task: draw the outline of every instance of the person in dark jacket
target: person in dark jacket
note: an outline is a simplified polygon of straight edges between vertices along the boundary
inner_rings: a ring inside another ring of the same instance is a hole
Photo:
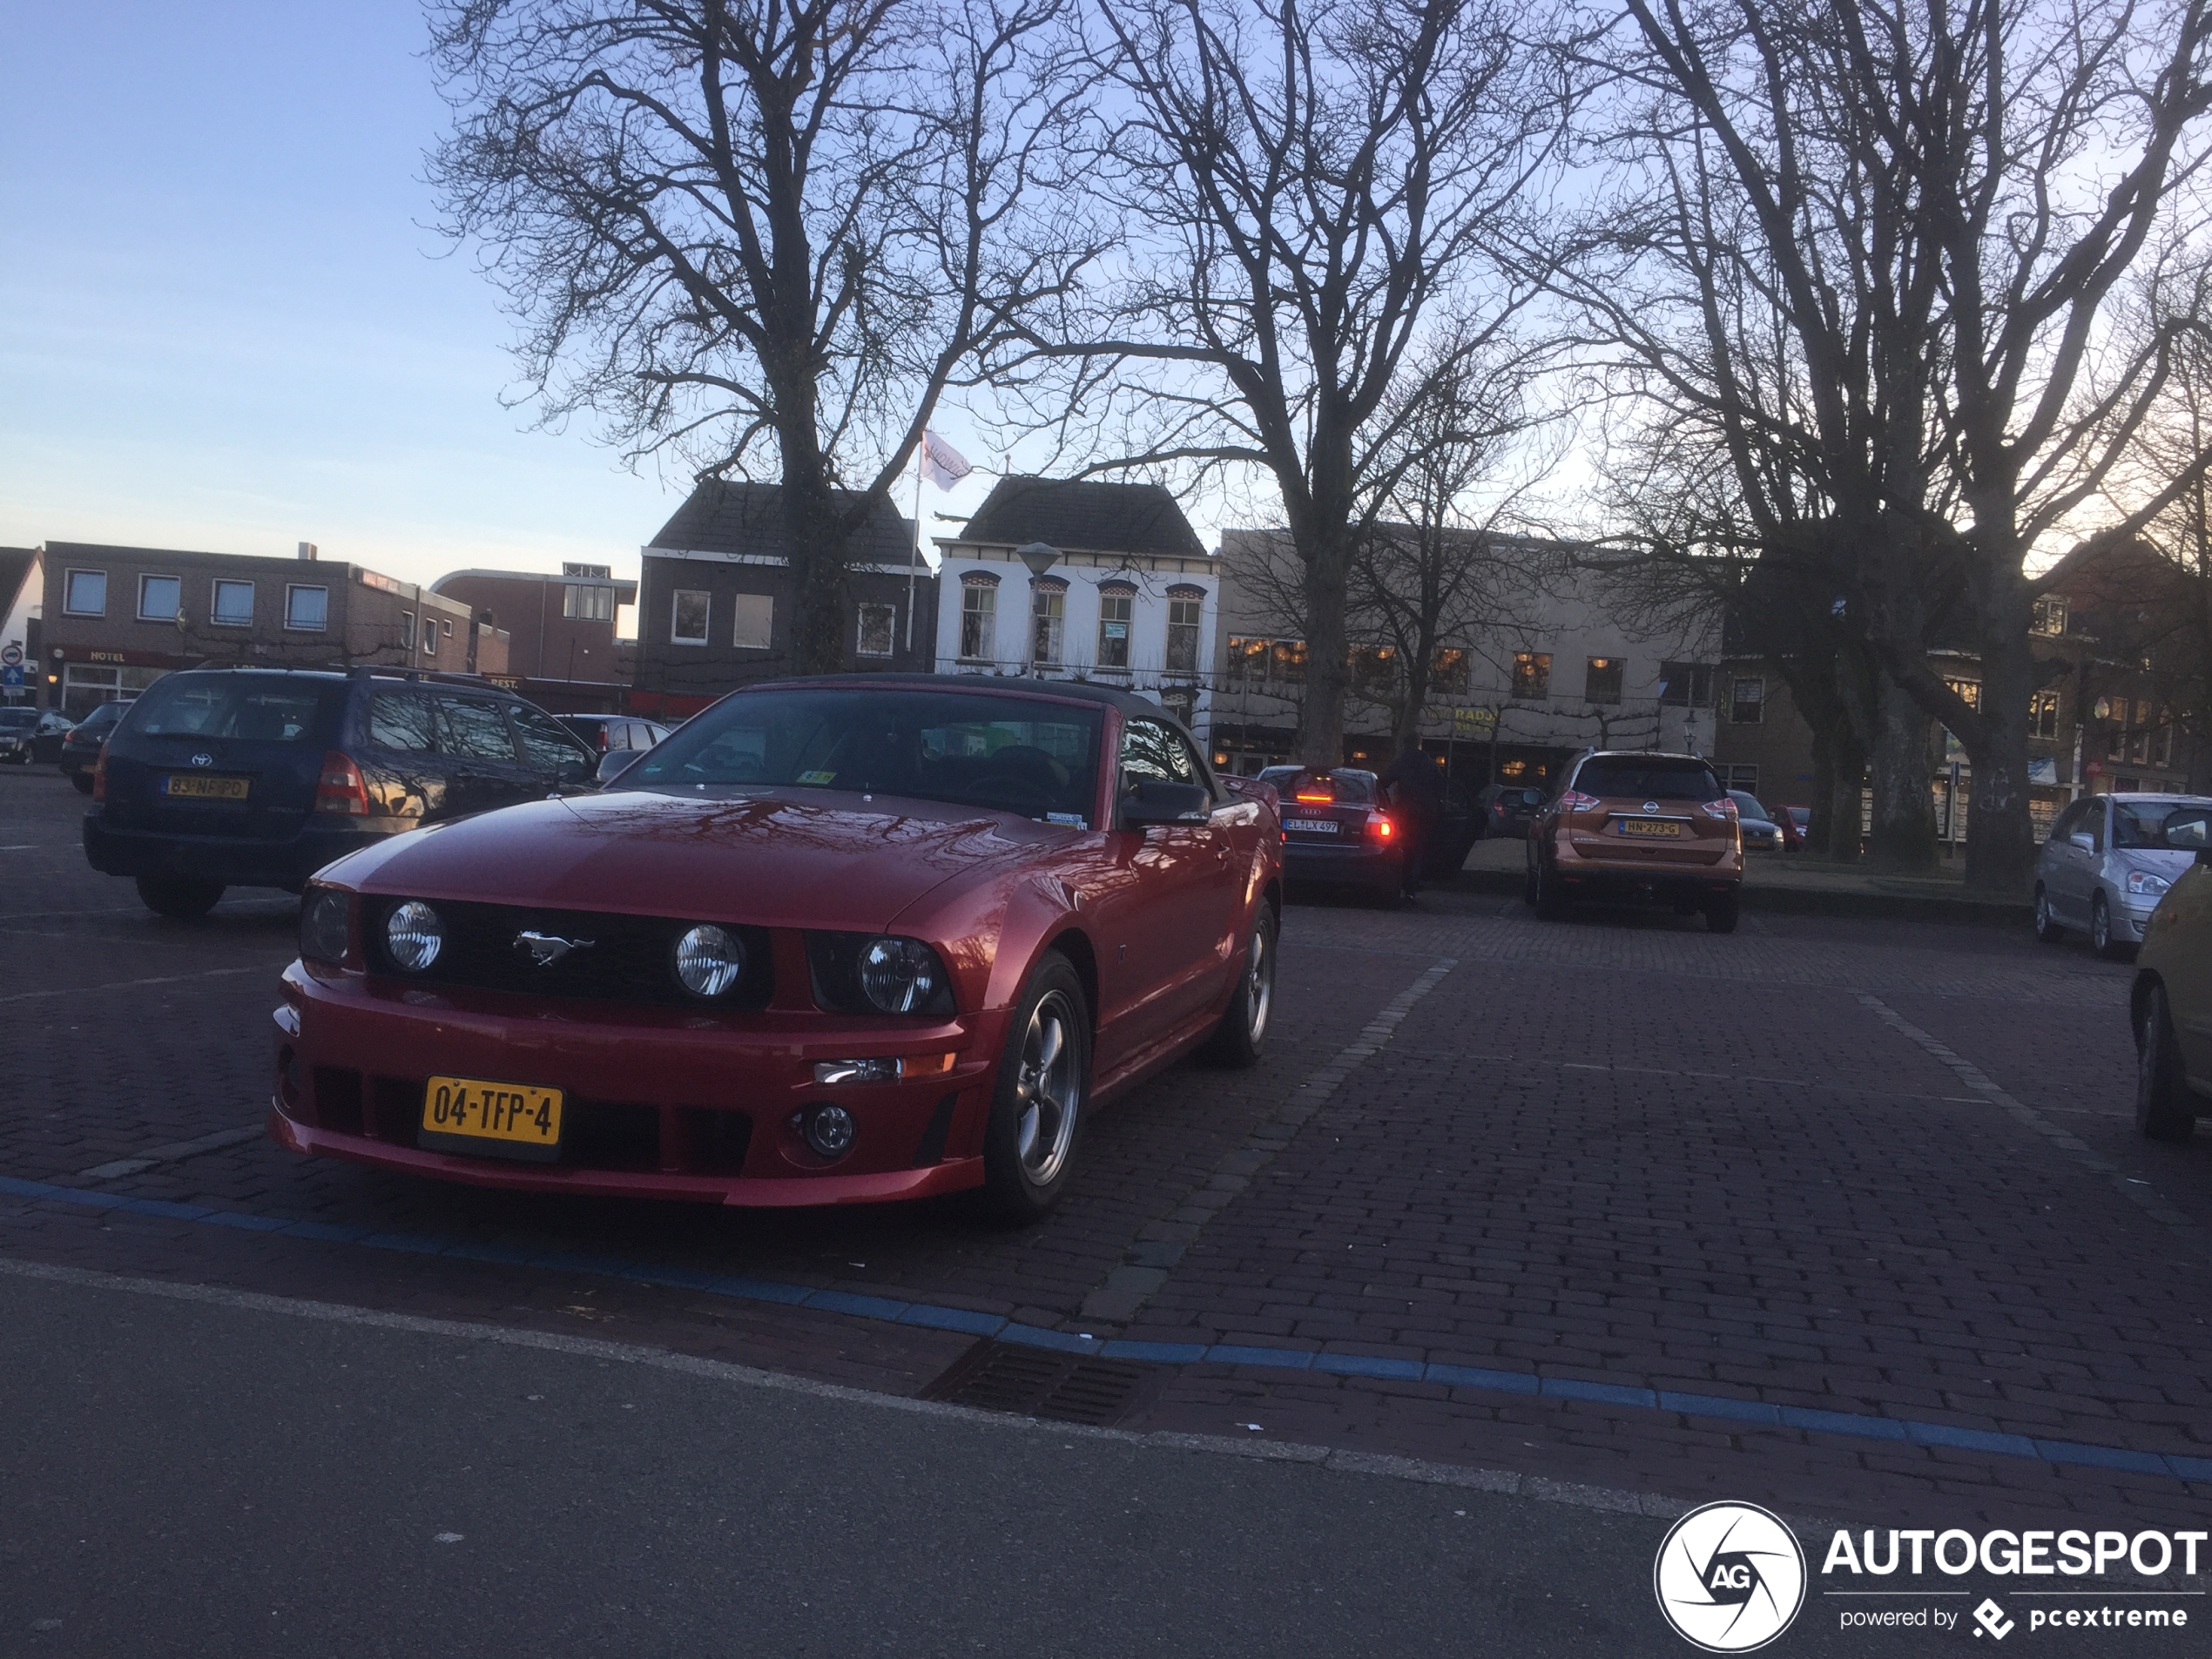
[[[1379,777],[1379,786],[1396,822],[1401,851],[1401,880],[1403,895],[1409,899],[1419,890],[1426,850],[1436,829],[1443,805],[1443,792],[1434,759],[1415,748],[1398,756]]]

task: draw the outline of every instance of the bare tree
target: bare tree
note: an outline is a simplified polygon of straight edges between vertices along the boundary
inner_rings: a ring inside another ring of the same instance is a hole
[[[1725,432],[1738,485],[1755,515],[1767,519],[1787,477],[1836,551],[1848,608],[1886,675],[1960,738],[1974,766],[1967,879],[1985,889],[2017,890],[2034,859],[2027,792],[2027,711],[2040,671],[2028,649],[2032,552],[2079,524],[2164,384],[2171,334],[2097,356],[2112,298],[2164,219],[2197,215],[2198,128],[2212,97],[2203,70],[2212,31],[2206,0],[2183,0],[2150,14],[2127,0],[1970,0],[1958,7],[1909,1],[1626,0],[1633,30],[1614,68],[1637,108],[1614,154],[1652,185],[1638,240],[1669,247],[1680,333],[1668,341],[1643,292],[1601,307],[1657,395],[1710,417]],[[1983,668],[1978,704],[1955,691],[1927,658],[1932,611],[1954,602]],[[1785,364],[1797,381],[1791,395],[1743,397],[1746,364]],[[2107,532],[2128,534],[2155,509],[2147,502]],[[1784,543],[1802,523],[1776,518],[1767,540]]]
[[[796,584],[794,658],[817,671],[840,662],[846,542],[891,486],[947,390],[990,376],[1033,309],[1065,293],[1101,245],[1062,183],[1063,145],[1088,82],[1077,61],[1055,54],[1063,0],[792,0],[757,6],[718,0],[440,0],[433,8],[434,53],[455,122],[430,164],[452,236],[475,243],[522,328],[517,351],[529,394],[548,424],[590,411],[632,461],[664,452],[700,470],[777,479]]]
[[[1568,102],[1548,59],[1526,44],[1530,9],[1478,0],[1098,0],[1098,62],[1119,91],[1103,109],[1097,187],[1130,235],[1118,282],[1036,347],[1072,363],[1055,393],[1062,440],[1098,470],[1136,467],[1194,475],[1258,469],[1275,485],[1304,575],[1309,660],[1300,746],[1309,765],[1340,765],[1347,676],[1346,589],[1363,530],[1383,499],[1375,475],[1390,464],[1393,424],[1382,417],[1430,311],[1452,297],[1474,338],[1506,331],[1534,290],[1492,281],[1480,307],[1468,297],[1481,238],[1528,212]]]

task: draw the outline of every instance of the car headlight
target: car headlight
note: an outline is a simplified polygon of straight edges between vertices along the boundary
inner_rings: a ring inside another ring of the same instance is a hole
[[[724,928],[710,924],[691,927],[678,939],[674,948],[674,970],[679,981],[691,995],[705,998],[719,996],[738,982],[744,973],[745,959],[743,945]]]
[[[384,933],[386,950],[395,965],[408,972],[422,972],[435,964],[445,942],[442,921],[435,910],[426,903],[410,900],[397,907],[387,920]]]
[[[2126,878],[2125,886],[2127,893],[2132,896],[2154,898],[2168,891],[2171,884],[2168,880],[2146,871],[2135,870],[2128,873]]]
[[[941,958],[927,944],[914,939],[876,934],[809,933],[807,946],[817,1002],[826,1009],[842,1013],[948,1015],[954,1012],[949,975]]]
[[[302,907],[300,927],[300,953],[303,959],[336,964],[344,961],[349,943],[350,894],[338,888],[310,887]]]

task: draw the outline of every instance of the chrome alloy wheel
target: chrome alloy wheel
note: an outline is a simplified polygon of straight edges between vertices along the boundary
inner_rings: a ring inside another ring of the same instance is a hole
[[[1248,944],[1245,1003],[1248,1015],[1248,1029],[1251,1046],[1257,1050],[1265,1035],[1271,1014],[1274,968],[1267,927],[1255,923]]]
[[[1072,1143],[1082,1083],[1077,1073],[1073,1008],[1063,994],[1055,989],[1042,998],[1033,1010],[1023,1039],[1021,1063],[1015,1083],[1017,1100],[1016,1150],[1026,1177],[1038,1186],[1047,1185],[1060,1173]]]

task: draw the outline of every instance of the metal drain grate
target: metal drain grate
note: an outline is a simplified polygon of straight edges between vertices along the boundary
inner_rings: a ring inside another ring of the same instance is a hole
[[[1113,1426],[1150,1394],[1158,1379],[1159,1367],[1076,1356],[983,1340],[952,1365],[923,1391],[923,1399],[1101,1427]]]

